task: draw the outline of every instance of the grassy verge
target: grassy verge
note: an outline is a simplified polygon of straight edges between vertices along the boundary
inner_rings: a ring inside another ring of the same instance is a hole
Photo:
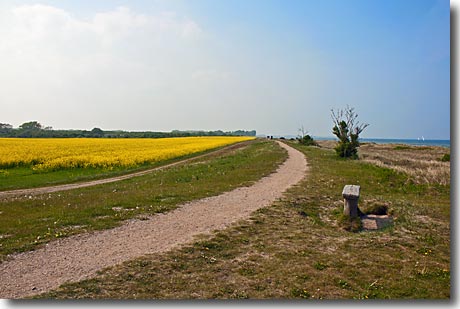
[[[145,170],[150,169],[194,157],[214,152],[226,148],[232,145],[227,145],[220,147],[211,149],[204,151],[159,162],[151,163],[129,168],[124,167],[104,168],[74,168],[55,170],[34,171],[31,167],[18,167],[6,169],[0,169],[0,191],[4,191],[18,189],[32,188],[80,182],[118,176]]]
[[[217,232],[214,236],[199,238],[195,243],[167,253],[146,256],[103,271],[96,278],[62,286],[58,290],[39,296],[55,298],[112,298],[119,299],[148,298],[276,298],[325,299],[362,299],[377,298],[408,299],[421,298],[446,299],[450,297],[450,199],[448,186],[430,185],[417,185],[406,181],[408,176],[395,171],[361,162],[338,159],[331,150],[294,145],[306,154],[310,167],[309,174],[303,182],[289,190],[284,199],[271,206],[255,212],[250,220],[242,221],[230,228]],[[383,230],[354,233],[345,231],[338,223],[343,203],[341,193],[344,184],[361,184],[360,207],[380,201],[387,205],[394,219],[394,225]]]
[[[4,191],[17,189],[32,188],[68,183],[80,182],[81,181],[99,179],[124,174],[143,169],[129,169],[123,168],[109,170],[107,169],[85,168],[75,169],[65,169],[56,171],[44,172],[37,172],[28,167],[17,167],[15,168],[0,170],[0,191]],[[143,167],[145,169],[153,166]]]
[[[73,190],[35,196],[25,196],[3,200],[0,205],[0,260],[10,253],[30,250],[53,239],[93,230],[111,228],[130,218],[140,217],[173,209],[184,202],[218,194],[236,187],[248,185],[273,171],[286,157],[286,152],[275,143],[258,140],[241,149],[233,150],[227,153],[193,160],[188,164],[174,167],[119,182]]]

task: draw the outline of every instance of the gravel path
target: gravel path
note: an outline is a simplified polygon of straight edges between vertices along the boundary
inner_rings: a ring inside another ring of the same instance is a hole
[[[39,250],[15,255],[12,259],[0,264],[0,298],[20,298],[44,292],[53,289],[66,282],[74,282],[94,276],[98,270],[150,253],[164,252],[182,244],[192,241],[197,234],[210,233],[215,230],[224,228],[232,223],[249,217],[252,212],[262,207],[268,206],[281,196],[286,189],[296,184],[306,175],[307,163],[304,154],[280,142],[279,144],[288,151],[288,158],[275,173],[263,178],[250,187],[242,187],[220,195],[195,201],[185,204],[173,211],[153,216],[148,220],[132,220],[117,228],[69,237],[52,242]]]

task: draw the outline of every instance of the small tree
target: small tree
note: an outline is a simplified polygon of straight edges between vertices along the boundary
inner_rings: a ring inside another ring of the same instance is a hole
[[[0,123],[0,136],[8,136],[11,132],[13,128],[12,125],[5,123]]]
[[[335,149],[337,154],[341,157],[345,157],[346,158],[350,157],[356,159],[357,157],[357,149],[359,146],[359,134],[370,124],[360,124],[357,120],[358,114],[354,110],[354,108],[352,108],[348,106],[343,110],[336,110],[338,111],[331,110],[331,116],[334,122],[333,133],[339,140],[338,144]]]
[[[4,123],[0,123],[0,129],[5,130],[9,130],[13,128],[14,127],[10,124]]]
[[[305,130],[303,124],[300,129],[299,127],[299,134],[297,138],[300,144],[308,146],[316,146],[318,145],[314,139],[309,135],[307,130]]]
[[[105,132],[101,129],[96,127],[91,130],[91,136],[96,137],[103,137],[104,133]]]
[[[32,121],[24,123],[18,127],[21,129],[26,130],[41,130],[43,127],[39,122],[35,121]]]

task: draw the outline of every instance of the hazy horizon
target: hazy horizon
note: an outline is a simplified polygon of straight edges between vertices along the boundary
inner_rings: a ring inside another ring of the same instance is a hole
[[[257,134],[276,135],[296,135],[301,125],[313,136],[332,137],[330,110],[353,106],[361,122],[371,124],[362,134],[362,138],[437,139],[450,139],[450,3],[446,0],[400,0],[260,1],[163,0],[151,1],[95,1],[11,0],[0,2],[0,84],[0,121],[17,127],[22,123],[35,120],[54,129],[75,129],[90,130],[95,127],[105,130],[145,131],[196,130],[256,130]]]
[[[107,129],[97,126],[90,128],[57,128],[50,126],[54,130],[75,130],[90,131],[95,128],[101,129],[105,131],[115,131],[138,132],[148,131],[157,132],[170,132],[178,129],[166,130],[125,130],[114,128]],[[359,139],[370,140],[412,140],[425,139],[423,135],[422,136],[412,137],[400,137],[396,138],[388,137],[382,137],[368,136],[362,137]],[[282,137],[289,138],[293,137],[297,137],[300,135],[300,131],[294,133],[280,134],[267,133],[263,132],[259,132],[256,130],[256,136],[261,137],[272,136],[277,138]],[[225,132],[238,131],[236,130],[251,131],[256,129],[245,128],[239,128],[228,130],[224,130],[217,128],[213,129],[206,130],[202,129],[183,129],[178,131],[216,131],[220,130]],[[315,135],[310,132],[304,132],[315,138],[322,139],[338,139],[332,133],[328,135]],[[450,137],[446,138],[442,138],[426,139],[427,140],[451,141]],[[48,124],[44,124],[39,121],[35,120],[30,120],[39,122],[44,128]],[[21,124],[13,126],[14,129],[18,129]]]

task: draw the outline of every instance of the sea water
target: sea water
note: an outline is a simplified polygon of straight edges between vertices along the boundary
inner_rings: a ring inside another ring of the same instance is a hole
[[[359,141],[363,143],[367,143],[388,144],[404,144],[420,146],[438,146],[450,148],[450,140],[432,140],[424,139],[426,140],[420,139],[394,139],[372,138],[360,138]],[[315,139],[322,140],[336,140],[335,138],[321,137],[314,137]]]
[[[365,138],[361,138],[360,141],[363,142],[372,142],[380,144],[406,144],[410,145],[427,146],[437,146],[446,147],[450,148],[450,140],[430,140],[424,139],[426,140],[420,139],[379,139]]]

